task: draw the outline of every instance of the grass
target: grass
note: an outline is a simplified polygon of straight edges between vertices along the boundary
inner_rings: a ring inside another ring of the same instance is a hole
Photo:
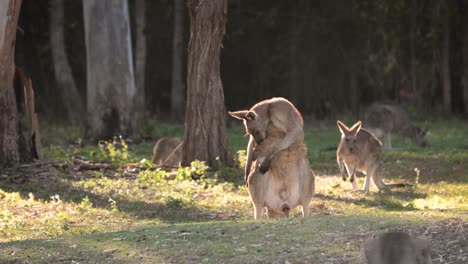
[[[429,148],[421,149],[407,142],[403,145],[394,140],[395,150],[385,153],[383,176],[385,182],[406,182],[412,185],[390,191],[372,191],[368,193],[350,191],[351,183],[341,181],[334,156],[340,133],[333,122],[320,128],[308,127],[305,132],[309,158],[316,175],[316,194],[311,203],[312,216],[302,219],[298,207],[293,211],[294,217],[285,219],[254,221],[251,203],[242,179],[243,169],[222,167],[220,171],[212,172],[201,163],[192,164],[200,180],[190,180],[191,168],[182,168],[172,174],[161,171],[146,170],[136,173],[119,170],[83,171],[71,162],[76,157],[120,164],[133,163],[150,158],[154,140],[131,145],[126,149],[120,144],[110,144],[103,148],[77,144],[79,129],[48,126],[43,135],[47,159],[64,161],[36,166],[18,165],[11,168],[0,168],[0,263],[273,263],[362,263],[362,245],[374,233],[390,229],[404,229],[415,235],[426,235],[433,239],[433,263],[466,263],[468,240],[462,231],[468,226],[468,154],[467,123],[455,120],[439,120],[432,123],[428,136]],[[228,130],[229,147],[235,156],[245,148],[248,139],[240,126]],[[183,135],[183,127],[179,125],[152,125],[145,132],[156,138],[162,136]],[[446,253],[447,242],[451,245],[451,251]],[[358,183],[362,187],[363,177],[358,177]]]

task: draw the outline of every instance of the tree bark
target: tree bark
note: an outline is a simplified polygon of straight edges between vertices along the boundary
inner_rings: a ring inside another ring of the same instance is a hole
[[[184,113],[184,93],[185,87],[183,78],[184,74],[183,62],[184,60],[184,48],[183,44],[184,36],[184,21],[185,19],[184,0],[174,0],[174,29],[173,42],[172,75],[171,103],[171,110],[172,120],[177,121],[182,121]]]
[[[217,159],[222,162],[232,164],[228,147],[226,133],[226,112],[224,101],[223,86],[220,75],[220,51],[225,30],[227,11],[227,0],[212,1],[188,0],[190,23],[190,39],[188,49],[187,106],[185,118],[185,132],[183,144],[182,164],[187,165],[194,160],[206,161],[208,165],[215,169],[219,168]]]
[[[420,105],[421,100],[419,91],[417,83],[416,62],[417,62],[416,57],[416,47],[415,49],[416,41],[416,30],[417,2],[413,0],[412,3],[412,10],[410,13],[410,62],[411,86],[411,90],[413,94],[418,95],[415,97],[417,106],[419,107]]]
[[[360,102],[361,100],[360,95],[360,91],[358,85],[358,75],[357,71],[358,65],[357,61],[354,46],[349,49],[348,61],[347,63],[349,71],[349,74],[350,104],[352,112],[355,116],[359,116],[360,108]]]
[[[133,127],[140,127],[144,119],[145,115],[145,82],[146,60],[146,35],[145,31],[146,23],[146,11],[145,0],[137,0],[135,3],[135,79],[136,93],[134,106],[135,106],[134,114],[135,114],[134,122]]]
[[[464,117],[468,120],[468,4],[464,2],[462,15],[463,17],[463,21],[462,52],[462,56],[461,82],[463,97],[463,109]]]
[[[51,0],[50,17],[50,40],[54,71],[57,84],[62,96],[62,101],[65,105],[69,121],[74,125],[84,125],[85,113],[84,101],[77,88],[67,56],[65,47],[64,30],[64,0]]]
[[[451,92],[452,88],[451,85],[450,70],[451,72],[450,65],[450,24],[449,26],[450,21],[448,13],[444,14],[445,18],[442,35],[441,58],[441,74],[443,94],[443,109],[446,114],[451,114],[452,100]]]
[[[136,93],[131,42],[128,4],[127,0],[83,0],[86,48],[87,68],[87,101],[88,131],[87,136],[93,139],[109,138],[118,134],[128,137],[135,133],[133,104]]]
[[[15,68],[14,61],[14,54],[16,35],[16,31],[21,4],[21,0],[4,0],[0,2],[0,164],[16,163],[20,161],[19,132],[18,126],[19,122],[15,94],[13,86],[13,81]]]

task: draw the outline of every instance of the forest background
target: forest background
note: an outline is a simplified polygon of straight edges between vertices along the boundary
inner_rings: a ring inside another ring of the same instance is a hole
[[[390,100],[404,103],[416,112],[435,112],[468,117],[468,87],[464,80],[468,78],[468,22],[468,4],[464,1],[379,0],[375,1],[248,1],[228,1],[226,30],[221,49],[221,75],[227,109],[247,108],[259,101],[272,96],[283,96],[289,98],[305,116],[315,119],[335,118],[343,114],[351,114],[357,117],[365,106],[376,100]],[[181,1],[162,0],[158,1],[144,1],[144,35],[136,35],[138,23],[136,1],[128,1],[134,51],[138,48],[135,44],[136,38],[145,38],[144,95],[145,117],[168,121],[183,121],[185,104],[170,107],[174,96],[186,97],[187,48],[189,39],[189,20],[187,6]],[[37,110],[46,120],[69,121],[78,109],[65,110],[73,100],[56,81],[52,51],[57,48],[50,40],[51,33],[57,30],[50,20],[55,8],[51,8],[51,1],[24,0],[22,5],[17,36],[16,63],[31,76],[36,95]],[[64,15],[63,25],[65,50],[80,97],[86,99],[86,48],[82,1],[64,1]],[[182,60],[182,67],[173,67],[174,59]],[[173,27],[177,18],[182,27]],[[178,1],[181,7],[175,8]]]

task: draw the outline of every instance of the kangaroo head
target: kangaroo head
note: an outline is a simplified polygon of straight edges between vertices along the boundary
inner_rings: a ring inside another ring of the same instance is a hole
[[[263,116],[251,110],[243,110],[234,112],[228,111],[231,116],[238,119],[243,120],[246,131],[248,134],[252,135],[257,144],[261,144],[266,137],[266,133],[268,126],[269,118]]]
[[[428,129],[429,128],[422,129],[418,127],[415,127],[411,126],[406,128],[403,130],[403,135],[404,135],[410,138],[413,143],[421,147],[425,147],[428,145],[427,141],[425,137],[427,133]]]
[[[338,120],[337,125],[341,133],[341,143],[343,150],[347,152],[349,151],[350,153],[355,152],[356,148],[357,139],[357,135],[360,130],[362,125],[361,121],[356,122],[351,128],[347,127],[345,124]]]

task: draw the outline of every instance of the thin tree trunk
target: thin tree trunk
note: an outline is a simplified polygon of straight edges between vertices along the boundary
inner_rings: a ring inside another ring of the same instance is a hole
[[[183,66],[184,50],[183,42],[184,38],[184,25],[185,15],[184,4],[184,0],[174,0],[174,29],[173,42],[172,75],[171,103],[171,108],[172,120],[177,121],[182,121],[184,113],[184,92],[185,88],[184,81],[184,70]]]
[[[462,73],[461,81],[463,96],[463,110],[464,116],[467,120],[468,118],[468,4],[464,2],[463,11],[463,27],[464,25],[462,41],[463,39],[462,46],[462,54],[463,58],[462,65]]]
[[[356,62],[356,57],[354,47],[349,48],[349,55],[347,56],[349,59],[348,63],[349,75],[350,100],[352,112],[357,116],[359,115],[360,105],[360,93],[358,85],[357,72],[357,68],[358,66]]]
[[[412,9],[410,21],[410,62],[411,84],[411,90],[413,94],[418,95],[414,98],[416,99],[416,103],[419,108],[419,105],[421,101],[419,90],[417,86],[416,62],[416,52],[415,48],[416,42],[415,37],[416,39],[416,13],[417,5],[416,1],[412,0]]]
[[[445,14],[446,20],[444,23],[442,35],[441,60],[441,74],[443,94],[443,109],[446,114],[450,114],[452,105],[451,91],[450,64],[450,24],[449,26],[450,21],[448,13]]]
[[[227,0],[214,1],[190,0],[188,2],[190,21],[190,38],[188,50],[187,105],[185,120],[185,132],[183,146],[182,164],[187,165],[194,160],[206,161],[211,168],[218,168],[218,160],[228,164],[232,163],[227,143],[226,130],[226,112],[224,101],[223,86],[220,75],[220,51],[225,30],[227,11]]]
[[[20,161],[19,135],[18,122],[18,113],[13,85],[13,81],[15,68],[14,61],[14,53],[17,27],[21,4],[21,0],[2,0],[0,3],[0,164],[16,163]]]
[[[135,39],[136,37],[135,46],[135,84],[136,88],[135,105],[135,115],[133,127],[140,127],[145,117],[145,82],[146,60],[146,36],[145,32],[146,18],[146,11],[145,0],[137,0],[135,3]]]
[[[64,30],[64,0],[51,0],[50,17],[50,41],[52,49],[52,54],[55,77],[58,87],[61,91],[62,99],[67,111],[67,115],[70,122],[75,125],[80,125],[84,124],[85,116],[84,111],[85,113],[84,101],[77,88],[67,56],[65,47]]]
[[[133,105],[136,93],[133,64],[128,5],[127,0],[83,0],[86,47],[87,67],[87,94],[88,136],[94,139],[109,138],[117,135],[130,136],[136,131],[133,120],[134,116]]]

